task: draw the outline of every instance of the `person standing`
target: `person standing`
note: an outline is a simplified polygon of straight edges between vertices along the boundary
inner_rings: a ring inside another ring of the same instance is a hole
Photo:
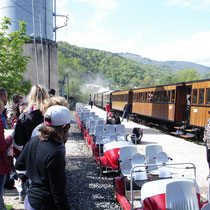
[[[65,162],[65,152],[63,148],[64,142],[66,142],[68,137],[69,132],[70,124],[75,122],[71,120],[70,113],[69,109],[63,106],[57,105],[48,108],[45,114],[44,119],[44,125],[40,129],[40,135],[34,137],[27,143],[22,152],[18,158],[16,162],[16,170],[26,170],[29,178],[31,182],[25,201],[25,209],[59,210],[65,210],[69,209],[67,201],[66,190]]]
[[[28,100],[28,104],[21,115],[20,115],[15,127],[14,137],[14,141],[16,145],[21,146],[23,146],[30,140],[33,129],[38,125],[44,121],[42,112],[50,98],[47,89],[42,85],[34,85],[31,89]]]
[[[122,119],[121,123],[123,121],[126,116],[127,118],[127,123],[129,119],[130,109],[131,111],[131,105],[132,104],[128,103],[124,106],[123,112]]]
[[[10,146],[12,143],[12,138],[13,137],[9,136],[5,139],[4,132],[4,125],[1,116],[2,111],[3,113],[4,108],[4,104],[0,99],[0,209],[5,210],[7,209],[4,204],[3,196],[3,192],[4,186],[6,179],[6,175],[10,173],[11,169],[9,160],[7,155],[7,151]]]
[[[106,115],[106,121],[108,118],[108,114],[110,111],[110,105],[108,101],[105,107]]]

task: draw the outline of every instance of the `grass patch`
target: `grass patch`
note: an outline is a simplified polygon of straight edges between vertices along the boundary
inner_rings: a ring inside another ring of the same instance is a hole
[[[10,205],[5,204],[5,205],[7,209],[8,210],[12,210],[14,208],[12,207],[14,206]]]

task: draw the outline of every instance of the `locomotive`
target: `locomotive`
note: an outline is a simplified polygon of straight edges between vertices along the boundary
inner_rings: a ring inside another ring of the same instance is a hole
[[[210,79],[191,81],[173,84],[163,85],[148,87],[123,90],[112,91],[100,93],[96,93],[94,96],[94,105],[95,105],[101,108],[105,108],[106,102],[109,101],[110,107],[113,111],[122,113],[125,104],[130,103],[131,105],[131,115],[139,122],[147,122],[162,125],[174,134],[178,134],[184,137],[192,137],[192,135],[185,135],[188,131],[195,134],[200,137],[210,116]],[[176,132],[172,131],[176,130]]]

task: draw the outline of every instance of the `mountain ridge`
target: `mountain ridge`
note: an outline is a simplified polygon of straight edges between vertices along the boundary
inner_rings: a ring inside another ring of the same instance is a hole
[[[174,70],[184,70],[187,68],[192,68],[197,69],[200,74],[204,74],[205,73],[210,72],[210,67],[203,65],[191,62],[185,61],[160,61],[154,60],[140,56],[140,55],[127,52],[123,53],[116,53],[117,55],[134,60],[145,65],[151,65],[159,68],[168,69],[168,68]]]

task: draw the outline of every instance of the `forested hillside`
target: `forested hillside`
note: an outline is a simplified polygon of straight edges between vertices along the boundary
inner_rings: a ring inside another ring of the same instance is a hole
[[[69,85],[71,91],[77,99],[80,97],[82,93],[86,92],[88,90],[91,94],[90,86],[84,86],[90,84],[99,85],[103,85],[113,90],[116,89],[125,89],[137,87],[141,87],[172,83],[193,80],[202,78],[203,77],[197,73],[199,72],[195,69],[176,70],[176,71],[166,68],[161,68],[150,65],[146,65],[133,60],[128,58],[123,57],[119,55],[104,51],[92,49],[78,47],[70,44],[66,42],[58,42],[58,60],[59,76],[61,80],[67,72],[70,78]],[[81,88],[85,88],[82,90]]]
[[[118,55],[128,58],[129,58],[136,61],[146,65],[151,65],[160,68],[164,69],[179,70],[184,70],[187,68],[192,68],[198,70],[198,73],[203,74],[209,73],[210,71],[210,67],[194,63],[190,62],[182,61],[159,61],[153,60],[146,58],[142,57],[142,56],[130,53],[118,53]]]

